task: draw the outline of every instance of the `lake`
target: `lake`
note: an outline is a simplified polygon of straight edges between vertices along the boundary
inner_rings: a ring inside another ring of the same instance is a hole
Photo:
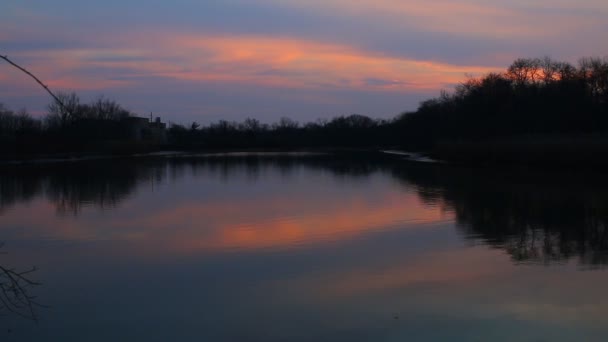
[[[41,285],[18,281],[19,292],[1,275],[0,336],[1,341],[452,341],[605,341],[608,337],[608,296],[604,295],[608,279],[608,179],[599,175],[551,171],[475,169],[386,158],[359,158],[329,155],[238,154],[234,155],[165,156],[91,161],[0,166],[0,266],[16,273],[30,271],[22,276]]]

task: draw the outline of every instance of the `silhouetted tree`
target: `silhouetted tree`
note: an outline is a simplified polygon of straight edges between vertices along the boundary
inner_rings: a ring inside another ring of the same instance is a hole
[[[65,127],[69,124],[79,119],[83,118],[85,114],[83,109],[80,104],[80,100],[76,93],[65,93],[61,92],[57,94],[57,98],[61,101],[62,105],[57,102],[54,102],[48,105],[48,124],[51,125],[57,124],[61,127]]]
[[[102,96],[97,99],[90,106],[85,106],[82,110],[85,112],[89,112],[90,114],[84,116],[91,119],[119,121],[127,118],[132,115],[129,111],[121,107],[119,104],[112,100],[107,99]]]
[[[456,87],[453,94],[442,93],[440,97],[422,102],[416,112],[401,114],[394,123],[400,135],[401,145],[409,149],[433,150],[447,158],[457,158],[467,152],[462,148],[455,153],[456,146],[464,147],[463,142],[468,142],[467,149],[485,149],[489,154],[491,146],[497,147],[496,142],[505,145],[507,141],[518,142],[522,147],[536,137],[537,141],[553,139],[555,147],[559,141],[554,137],[565,138],[585,137],[608,133],[608,63],[606,59],[585,58],[580,61],[578,68],[564,62],[554,61],[546,57],[541,59],[517,59],[504,73],[491,73],[481,77],[468,79]],[[454,151],[448,154],[444,147]],[[511,142],[511,148],[517,147]]]
[[[33,268],[24,271],[20,271],[0,265],[0,312],[5,309],[9,312],[28,319],[37,320],[35,307],[43,307],[36,301],[36,297],[30,293],[31,288],[40,284],[30,278],[31,273],[35,272],[37,268]],[[0,248],[3,246],[0,243]]]

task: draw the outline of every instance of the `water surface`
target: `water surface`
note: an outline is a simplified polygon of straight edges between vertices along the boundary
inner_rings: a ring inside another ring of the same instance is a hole
[[[110,160],[4,167],[0,171],[0,239],[3,243],[0,266],[24,271],[36,265],[38,269],[26,276],[43,284],[26,290],[45,306],[32,309],[36,322],[0,308],[0,338],[4,341],[367,341],[444,340],[602,341],[608,338],[608,299],[604,294],[608,276],[604,268],[608,247],[608,185],[601,177],[547,172],[482,170],[381,160],[362,160],[324,156],[237,156],[176,158],[168,157]]]

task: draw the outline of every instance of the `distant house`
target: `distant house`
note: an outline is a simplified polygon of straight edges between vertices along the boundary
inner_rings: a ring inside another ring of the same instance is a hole
[[[161,122],[160,117],[157,117],[155,121],[151,122],[148,118],[134,117],[130,117],[125,119],[124,120],[128,128],[130,139],[137,141],[142,141],[160,143],[166,143],[167,141],[166,124]]]

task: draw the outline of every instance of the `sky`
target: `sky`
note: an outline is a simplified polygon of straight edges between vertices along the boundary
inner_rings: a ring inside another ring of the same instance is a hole
[[[84,103],[104,95],[141,116],[160,116],[165,121],[185,124],[195,121],[203,124],[219,120],[242,120],[250,116],[269,123],[285,116],[303,122],[356,113],[376,118],[391,118],[405,111],[415,110],[420,101],[438,95],[442,89],[449,90],[468,77],[505,69],[516,57],[549,57],[574,63],[582,56],[608,56],[608,2],[604,0],[426,0],[172,0],[108,0],[104,1],[60,0],[3,0],[0,6],[0,52],[34,73],[55,92],[76,92]],[[43,116],[51,99],[32,79],[0,60],[0,102],[15,110],[25,108],[35,116]]]

